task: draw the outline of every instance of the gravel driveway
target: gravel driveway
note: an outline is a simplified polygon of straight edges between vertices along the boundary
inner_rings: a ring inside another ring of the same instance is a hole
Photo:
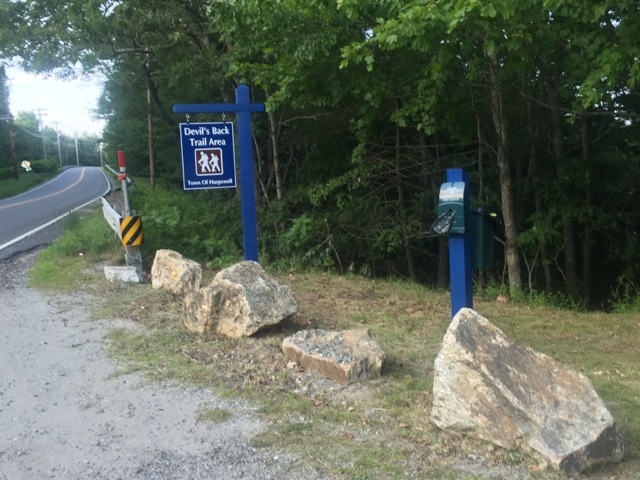
[[[115,367],[107,355],[103,339],[106,332],[114,326],[112,322],[91,318],[80,297],[45,294],[27,287],[25,273],[34,264],[36,254],[31,252],[0,263],[0,480],[57,479],[242,479],[325,478],[297,459],[285,453],[250,447],[249,438],[263,428],[250,405],[241,401],[219,398],[207,389],[189,389],[174,385],[150,385],[135,375],[114,375]],[[223,409],[231,413],[231,419],[219,424],[198,421],[198,412],[207,409]]]

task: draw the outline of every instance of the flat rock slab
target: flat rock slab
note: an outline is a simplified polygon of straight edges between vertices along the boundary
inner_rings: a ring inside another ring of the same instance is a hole
[[[443,340],[442,347],[436,359],[431,420],[440,428],[487,440],[505,448],[522,447],[543,457],[546,462],[570,474],[587,471],[597,465],[621,460],[623,455],[623,441],[614,420],[588,379],[583,375],[532,349],[515,344],[496,327],[473,310],[464,308],[454,317]]]
[[[304,330],[284,339],[282,345],[282,350],[285,356],[301,365],[303,368],[315,371],[339,383],[345,385],[364,380],[379,377],[385,356],[384,352],[370,335],[368,329],[360,329],[337,332],[329,332],[318,329]]]
[[[130,266],[105,266],[104,269],[105,278],[110,281],[115,282],[123,282],[140,283],[144,283],[144,278],[138,271],[136,267]]]

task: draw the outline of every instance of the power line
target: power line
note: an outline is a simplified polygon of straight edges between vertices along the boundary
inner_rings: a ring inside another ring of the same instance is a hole
[[[7,78],[9,84],[10,96],[15,94],[15,97],[20,97],[20,99],[24,103],[30,104],[34,107],[38,107],[37,103],[28,95],[16,80],[15,78]]]
[[[33,137],[38,138],[43,138],[44,134],[45,133],[34,133],[29,130],[25,127],[19,124],[15,124],[16,127],[20,129],[25,133]]]

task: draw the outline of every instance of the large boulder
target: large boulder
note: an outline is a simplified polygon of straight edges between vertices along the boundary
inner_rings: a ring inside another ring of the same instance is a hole
[[[151,273],[152,287],[155,289],[167,289],[178,295],[183,295],[200,287],[202,276],[202,266],[195,261],[185,258],[177,252],[170,250],[161,249],[156,252],[155,258],[152,266]]]
[[[218,324],[218,319],[224,303],[224,297],[221,290],[215,287],[208,286],[190,292],[185,295],[183,299],[183,322],[186,328],[190,331],[203,334],[215,331]]]
[[[440,428],[487,440],[505,448],[523,447],[542,456],[548,463],[570,474],[586,471],[599,464],[621,460],[623,453],[623,441],[614,420],[588,379],[583,375],[554,361],[550,357],[514,343],[486,319],[471,309],[461,309],[451,322],[436,360],[431,420]]]
[[[284,339],[282,345],[282,350],[285,356],[307,369],[313,370],[324,376],[344,385],[363,380],[379,377],[385,355],[381,348],[371,337],[367,329],[360,329],[337,332],[328,332],[318,329],[313,330],[304,330]]]
[[[215,324],[216,331],[220,334],[235,338],[249,336],[265,328],[278,324],[296,312],[298,305],[289,288],[280,284],[265,272],[263,268],[255,261],[245,261],[222,270],[216,275],[208,288],[212,289],[218,293],[203,294],[203,299],[207,294],[215,306],[208,310],[213,313],[208,320],[211,325]],[[220,306],[216,302],[216,295],[220,295]]]

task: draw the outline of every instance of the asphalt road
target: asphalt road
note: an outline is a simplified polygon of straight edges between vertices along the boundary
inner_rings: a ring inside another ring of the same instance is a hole
[[[74,167],[68,169],[49,182],[17,196],[0,201],[0,260],[5,259],[17,253],[48,243],[62,232],[64,217],[92,203],[108,192],[110,188],[108,180],[99,167]]]

